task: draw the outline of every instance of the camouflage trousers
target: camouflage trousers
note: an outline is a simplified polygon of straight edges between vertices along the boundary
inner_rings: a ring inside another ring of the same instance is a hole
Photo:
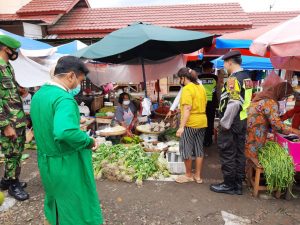
[[[21,171],[21,161],[22,153],[24,150],[24,146],[26,138],[25,133],[27,132],[26,131],[25,127],[21,127],[16,129],[17,137],[16,139],[11,139],[4,136],[3,130],[1,130],[1,134],[0,138],[1,148],[2,153],[5,155],[5,165],[4,178],[7,179],[18,179]]]

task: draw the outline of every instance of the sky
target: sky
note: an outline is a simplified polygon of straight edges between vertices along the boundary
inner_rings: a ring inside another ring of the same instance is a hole
[[[189,4],[220,3],[239,2],[243,9],[248,12],[259,11],[270,11],[270,4],[272,7],[272,11],[291,11],[300,10],[300,0],[89,0],[91,7],[95,8],[100,7],[112,7],[135,6],[159,5]]]

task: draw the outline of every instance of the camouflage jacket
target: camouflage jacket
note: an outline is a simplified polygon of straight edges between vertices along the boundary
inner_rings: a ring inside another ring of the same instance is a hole
[[[23,106],[21,98],[19,92],[18,88],[19,86],[15,80],[14,71],[10,63],[6,63],[3,59],[0,58],[0,130],[4,128],[5,126],[10,125],[14,128],[18,128],[26,126],[25,119],[25,114],[23,110]]]

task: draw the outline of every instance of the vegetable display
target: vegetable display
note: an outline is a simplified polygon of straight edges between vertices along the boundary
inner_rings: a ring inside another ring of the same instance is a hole
[[[160,141],[170,141],[174,140],[178,141],[179,139],[176,135],[177,129],[175,128],[170,128],[168,129],[167,129],[163,132],[159,134],[158,139]]]
[[[101,145],[93,155],[93,163],[94,173],[97,179],[104,177],[110,180],[116,180],[128,182],[133,182],[135,181],[138,186],[142,185],[143,181],[144,180],[150,177],[158,178],[163,176],[164,177],[170,176],[167,166],[167,162],[159,153],[154,153],[150,156],[145,153],[140,145],[136,145],[128,147],[121,145],[117,145],[111,146]]]
[[[98,114],[97,112],[95,116],[98,117],[106,117],[108,115],[104,112],[98,112]]]
[[[121,143],[128,144],[138,144],[143,141],[139,136],[135,135],[131,136],[133,137],[126,136],[121,139]]]
[[[97,112],[95,116],[98,117],[113,117],[114,115],[114,113],[112,112],[98,112],[98,114]]]
[[[258,153],[258,158],[260,163],[263,167],[267,185],[270,192],[276,190],[280,190],[278,191],[284,190],[290,186],[294,181],[294,177],[295,173],[293,160],[286,150],[279,145],[278,143],[274,142],[267,142],[264,147],[261,148]]]
[[[152,122],[149,124],[140,125],[136,128],[140,131],[145,133],[150,132],[161,132],[165,131],[166,128],[170,126],[170,123],[167,123],[167,124],[163,121],[159,122],[161,123],[153,122]]]
[[[102,108],[99,110],[99,113],[102,113],[115,112],[115,110],[116,110],[114,106],[106,106]]]

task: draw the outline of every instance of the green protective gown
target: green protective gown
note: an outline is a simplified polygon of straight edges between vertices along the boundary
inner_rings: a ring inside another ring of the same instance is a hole
[[[92,164],[92,153],[89,148],[93,142],[86,133],[80,130],[80,116],[77,103],[71,95],[65,90],[58,86],[46,84],[34,95],[31,105],[31,116],[33,124],[34,133],[38,149],[38,165],[45,192],[45,196],[44,209],[46,218],[51,225],[56,225],[56,220],[61,225],[98,225],[103,223],[103,219],[95,183]]]

